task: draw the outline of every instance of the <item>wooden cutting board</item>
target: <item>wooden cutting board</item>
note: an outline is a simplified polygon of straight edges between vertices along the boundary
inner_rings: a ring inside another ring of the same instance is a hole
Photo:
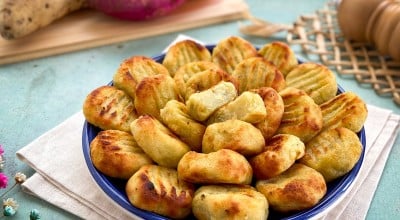
[[[6,40],[0,37],[0,65],[5,64],[18,62],[26,60],[58,54],[131,40],[202,26],[232,20],[243,18],[248,14],[248,7],[244,0],[188,0],[185,4],[169,15],[154,20],[146,21],[126,21],[115,19],[93,10],[82,10],[71,14],[61,19],[38,31],[16,40]]]

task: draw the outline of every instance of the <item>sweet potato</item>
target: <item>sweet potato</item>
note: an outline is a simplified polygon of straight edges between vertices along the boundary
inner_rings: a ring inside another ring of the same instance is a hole
[[[0,3],[0,33],[3,38],[8,39],[13,39],[22,37],[52,23],[54,21],[72,12],[87,6],[87,0],[59,0],[55,1],[45,0],[2,0]]]

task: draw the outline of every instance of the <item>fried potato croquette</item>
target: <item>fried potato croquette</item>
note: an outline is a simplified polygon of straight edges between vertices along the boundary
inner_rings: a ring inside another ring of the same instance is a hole
[[[281,123],[278,129],[277,133],[291,134],[298,137],[305,143],[321,131],[323,124],[322,117],[322,113],[320,107],[314,102],[312,98],[307,95],[304,91],[295,88],[289,87],[279,93],[283,99],[284,105],[284,112],[282,118]]]
[[[228,73],[231,74],[233,73],[235,69],[237,64],[238,64],[243,60],[247,58],[257,56],[257,51],[255,47],[249,42],[242,38],[235,36],[230,36],[218,42],[214,48],[212,54],[212,61]]]
[[[189,115],[196,120],[200,121],[204,121],[213,113],[219,108],[224,105],[233,100],[237,97],[237,91],[235,87],[232,83],[223,81],[209,89],[196,93],[192,94],[186,102],[187,107],[189,112]]]
[[[151,115],[161,121],[160,113],[160,109],[162,109],[168,101],[173,100],[179,99],[178,93],[174,81],[170,76],[166,75],[155,75],[153,76],[145,77],[138,85],[135,92],[135,96],[134,103],[136,110],[139,115]]]
[[[250,184],[252,177],[252,168],[244,156],[234,151],[227,149],[222,149],[218,151],[209,153],[208,154],[191,151],[185,154],[179,162],[177,169],[179,179],[192,183],[207,184]]]
[[[188,63],[199,61],[211,61],[211,54],[209,50],[204,46],[194,41],[190,40],[185,40],[177,43],[171,46],[168,50],[164,58],[162,63],[169,71],[172,77],[174,77],[176,71],[182,66]]]
[[[267,111],[262,98],[257,93],[251,92],[246,91],[237,97],[237,98],[223,106],[211,115],[207,121],[207,124],[210,124],[218,122],[222,122],[231,119],[236,119],[251,123],[255,123],[260,122],[265,119],[267,115]]]
[[[231,82],[237,89],[238,87],[238,83],[236,79],[224,71],[219,69],[210,69],[194,74],[191,78],[187,80],[185,87],[186,88],[184,96],[186,101],[192,94],[203,91],[210,88],[215,85],[222,81],[229,82]]]
[[[179,93],[183,100],[184,96],[185,98],[186,90],[186,82],[194,75],[200,72],[202,72],[206,70],[213,70],[217,71],[222,69],[217,66],[217,65],[210,61],[196,61],[194,62],[188,63],[180,67],[176,72],[174,76],[174,80],[177,87]]]
[[[159,165],[171,168],[176,168],[180,159],[182,158],[184,154],[190,151],[190,147],[173,134],[169,129],[156,119],[148,115],[144,115],[133,121],[130,127],[134,138],[137,143],[149,157]]]
[[[113,77],[113,85],[127,93],[131,98],[134,98],[135,94],[136,87],[144,77],[160,74],[169,75],[168,70],[161,64],[148,57],[142,56],[133,56],[123,61],[116,72]]]
[[[325,66],[319,64],[313,63],[303,63],[298,65],[289,72],[286,76],[286,84],[288,87],[292,87],[300,89],[304,91],[314,100],[316,104],[320,104],[325,102],[335,97],[338,89],[335,74]]]
[[[164,124],[175,134],[184,142],[189,145],[190,149],[194,151],[200,152],[202,147],[202,140],[206,127],[202,124],[192,119],[188,113],[187,107],[182,103],[175,100],[170,100],[160,112],[160,115]]]
[[[267,116],[260,122],[254,125],[260,130],[263,135],[265,140],[267,140],[273,136],[276,132],[280,125],[284,110],[284,104],[281,96],[273,89],[269,87],[264,87],[251,91],[258,93],[263,100],[265,108],[266,106]]]
[[[131,204],[141,209],[153,212],[165,216],[176,219],[183,219],[188,216],[191,212],[193,196],[194,196],[195,188],[192,184],[186,182],[178,179],[176,170],[155,165],[145,165],[140,168],[128,181],[125,187],[126,194]]]
[[[245,156],[249,156],[257,154],[261,152],[265,144],[265,142],[261,132],[255,127],[251,124],[237,119],[234,119],[212,124],[207,127],[204,134],[202,142],[202,153],[208,153],[217,151],[221,149],[229,149],[237,152]]]
[[[131,133],[117,130],[106,130],[104,131],[100,131],[90,144],[90,155],[94,166],[103,173],[111,177],[123,179],[128,179],[142,166],[148,164],[152,164],[153,162],[143,151],[137,144]]]
[[[236,67],[232,75],[238,80],[239,84],[239,94],[252,89],[256,89],[262,87],[271,87],[277,91],[282,90],[286,85],[285,80],[282,74],[273,64],[266,60],[261,57],[253,57],[242,60]]]
[[[339,127],[344,127],[349,129],[357,133],[361,130],[367,118],[368,112],[365,102],[361,98],[351,91],[347,91],[338,95],[332,99],[320,105],[322,113],[323,119],[323,130]]]
[[[133,100],[124,92],[112,86],[101,86],[90,93],[86,98],[83,105],[83,113],[87,121],[92,124],[104,130],[113,129],[130,132],[130,123],[137,118],[137,114],[134,105]]]
[[[332,129],[326,130],[317,135],[306,144],[306,149],[304,157],[300,159],[300,162],[320,172],[324,177],[327,183],[347,173],[353,168],[360,158],[362,151],[362,145],[356,133],[344,127],[339,127]]]
[[[260,193],[250,186],[244,185],[209,185],[205,186],[202,186],[196,191],[192,202],[193,206],[192,210],[195,217],[200,220],[216,219],[221,220],[232,220],[255,219],[263,220],[267,219],[269,211],[268,202],[263,194]]]
[[[303,142],[297,137],[293,135],[287,134],[279,134],[272,137],[265,145],[261,153],[249,159],[249,161],[253,169],[254,176],[259,180],[271,178],[277,176],[285,171],[293,165],[297,159],[303,157],[305,150],[305,146]]]
[[[366,104],[351,91],[339,95],[335,74],[325,66],[314,63],[299,63],[290,47],[285,42],[273,42],[266,44],[259,49],[243,38],[231,36],[220,41],[212,49],[190,40],[182,41],[171,46],[165,54],[154,59],[143,56],[132,56],[124,60],[114,74],[112,86],[103,86],[91,92],[83,102],[83,112],[87,121],[96,127],[97,135],[90,144],[90,156],[95,167],[102,173],[112,178],[119,178],[125,186],[125,192],[134,208],[138,208],[173,219],[268,219],[269,210],[278,215],[289,216],[316,206],[329,190],[345,179],[363,155],[363,146],[357,134],[362,128],[367,116]]]
[[[312,207],[320,201],[326,193],[327,189],[326,183],[322,175],[317,171],[305,165],[296,163],[286,171],[279,176],[266,180],[260,180],[256,182],[256,189],[266,197],[269,203],[271,209],[282,212],[300,211]]]
[[[258,50],[258,54],[268,61],[269,61],[275,65],[281,72],[284,76],[286,76],[288,72],[292,69],[297,65],[298,65],[298,61],[296,57],[294,52],[292,50],[286,43],[278,41],[276,41],[266,44]]]

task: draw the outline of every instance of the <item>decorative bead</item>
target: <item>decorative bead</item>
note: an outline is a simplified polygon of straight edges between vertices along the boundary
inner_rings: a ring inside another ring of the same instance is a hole
[[[3,212],[4,216],[11,216],[15,215],[16,211],[12,206],[10,206],[7,205],[3,207]]]
[[[30,212],[30,220],[37,220],[41,219],[40,214],[40,212],[36,209],[32,209]]]
[[[26,178],[26,175],[20,172],[17,172],[15,175],[14,180],[15,178],[16,183],[20,184],[24,182],[25,182]]]
[[[3,155],[0,154],[0,170],[3,170],[5,161]]]

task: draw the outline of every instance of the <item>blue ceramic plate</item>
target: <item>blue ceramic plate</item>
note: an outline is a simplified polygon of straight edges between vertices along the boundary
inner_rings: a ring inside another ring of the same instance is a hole
[[[109,177],[98,171],[93,165],[90,154],[90,143],[95,137],[100,130],[100,129],[85,121],[84,124],[82,138],[82,143],[83,151],[86,163],[91,174],[96,182],[100,187],[111,199],[130,212],[145,219],[158,220],[165,220],[169,218],[137,208],[131,205],[125,192],[125,181]],[[307,210],[300,212],[288,214],[283,214],[270,211],[268,219],[270,220],[279,219],[288,219],[292,220],[309,219],[329,210],[336,202],[344,196],[358,174],[364,158],[366,140],[364,127],[358,134],[363,147],[361,157],[352,170],[344,176],[328,184],[328,189],[326,194],[318,204]],[[163,62],[164,54],[152,58],[158,62]],[[208,45],[207,47],[211,52],[215,45]],[[339,85],[338,94],[345,92]],[[192,215],[189,219],[195,219]]]

